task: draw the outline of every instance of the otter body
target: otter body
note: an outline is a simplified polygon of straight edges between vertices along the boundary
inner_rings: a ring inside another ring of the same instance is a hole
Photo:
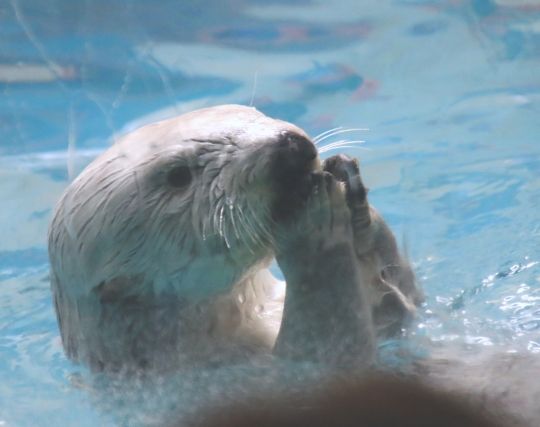
[[[373,277],[381,274],[381,265],[370,265],[369,255],[388,245],[397,252],[391,231],[382,231],[383,241],[362,252],[358,228],[353,220],[360,210],[351,204],[347,188],[327,171],[323,171],[314,145],[305,132],[292,124],[270,118],[250,107],[227,105],[200,110],[143,127],[123,137],[87,167],[68,187],[56,208],[49,232],[49,249],[52,291],[64,348],[71,359],[89,364],[93,369],[155,368],[160,369],[204,363],[215,363],[272,351],[281,325],[286,286],[271,275],[267,267],[276,254],[291,254],[291,248],[301,240],[315,246],[315,240],[285,239],[278,236],[297,235],[303,221],[313,219],[321,207],[312,203],[322,175],[333,183],[326,211],[347,212],[339,218],[355,233],[336,233],[328,226],[323,238],[328,244],[318,252],[322,261],[291,260],[284,271],[286,281],[332,292],[333,283],[305,283],[308,276],[310,281],[327,280],[325,260],[345,255],[346,270],[351,271],[347,292],[353,292],[359,314],[348,318],[346,322],[364,322],[364,326],[352,328],[357,342],[352,348],[366,345],[361,357],[372,359],[377,325],[373,325],[373,295],[385,296],[371,290]],[[367,227],[379,230],[384,222],[376,217]],[[415,289],[413,274],[404,289]],[[284,321],[280,334],[288,334]],[[409,295],[404,291],[403,300],[408,303]]]

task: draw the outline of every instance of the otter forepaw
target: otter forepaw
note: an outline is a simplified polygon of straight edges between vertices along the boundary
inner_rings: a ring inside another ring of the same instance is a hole
[[[345,183],[347,201],[350,206],[356,203],[363,202],[366,200],[368,190],[364,185],[361,178],[358,160],[343,154],[339,154],[326,159],[323,163],[323,170],[330,173],[339,181]]]
[[[343,182],[347,182],[351,176],[360,175],[358,160],[343,154],[339,154],[334,156],[330,157],[323,162],[323,170],[328,172],[332,174],[337,180]]]
[[[339,241],[350,239],[351,228],[350,213],[345,198],[345,191],[342,183],[338,182],[331,173],[323,171],[318,173],[314,177],[314,184],[312,194],[308,201],[304,215],[305,217],[303,231],[309,239],[317,239],[323,242],[327,245]]]
[[[352,236],[350,212],[345,199],[345,192],[342,183],[338,182],[331,173],[323,171],[312,173],[312,191],[304,208],[293,226],[287,226],[279,232],[277,253],[282,253],[294,251],[305,254],[317,252],[340,243],[352,241]]]

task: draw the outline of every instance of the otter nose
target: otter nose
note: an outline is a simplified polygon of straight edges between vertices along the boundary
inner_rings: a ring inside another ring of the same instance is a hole
[[[317,151],[313,143],[306,137],[297,133],[289,131],[285,131],[280,134],[277,142],[279,146],[280,156],[285,163],[293,167],[301,167],[310,164],[317,156]]]
[[[318,153],[314,144],[303,133],[288,130],[280,133],[272,143],[272,153],[270,163],[270,174],[273,187],[274,201],[272,208],[272,217],[276,223],[292,218],[294,213],[301,209],[313,189],[312,174],[317,166]]]

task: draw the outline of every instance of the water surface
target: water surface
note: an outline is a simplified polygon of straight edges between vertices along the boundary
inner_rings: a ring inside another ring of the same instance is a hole
[[[99,397],[84,370],[63,356],[49,291],[45,233],[53,205],[70,180],[119,134],[150,121],[205,106],[227,103],[251,104],[270,115],[294,122],[313,135],[338,126],[370,129],[349,137],[366,141],[362,150],[342,150],[359,157],[372,202],[381,211],[407,249],[428,298],[417,322],[407,332],[407,344],[428,355],[450,345],[473,355],[485,349],[540,354],[540,247],[540,4],[535,0],[457,0],[333,1],[288,0],[182,1],[31,1],[9,0],[0,5],[0,252],[0,426],[152,425],[159,417],[155,408],[173,394],[178,408],[190,408],[249,386],[275,383],[275,367],[239,367],[205,376],[198,372],[171,383],[131,384],[132,389],[147,390],[136,395],[123,394],[122,388],[109,388],[109,398]],[[382,352],[387,364],[395,363],[393,345],[385,344]],[[288,368],[300,377],[302,369]]]

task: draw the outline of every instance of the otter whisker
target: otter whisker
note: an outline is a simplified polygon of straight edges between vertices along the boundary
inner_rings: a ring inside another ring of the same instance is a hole
[[[343,146],[332,147],[328,149],[323,151],[319,151],[319,154],[321,154],[325,153],[329,151],[345,148],[357,149],[362,150],[370,151],[370,149],[369,148],[354,146],[356,145],[341,145]]]
[[[318,139],[314,139],[314,144],[316,145],[323,141],[327,139],[335,136],[339,134],[354,132],[359,131],[367,131],[370,129],[366,128],[347,128],[345,129],[341,128],[337,128],[336,130],[323,136],[324,137],[319,137]]]
[[[251,206],[250,207],[251,215],[254,220],[260,231],[261,238],[266,239],[267,242],[273,242],[273,237],[269,230],[265,226],[261,220],[263,216],[263,215],[258,216],[253,213]],[[264,215],[264,218],[265,217],[269,217],[269,215]]]
[[[215,202],[215,206],[214,211],[212,215],[213,219],[213,230],[214,234],[220,234],[219,223],[219,211],[221,207],[222,203],[221,204],[222,199],[218,198]]]
[[[343,129],[343,127],[341,126],[339,127],[333,128],[329,130],[323,132],[319,134],[313,138],[313,141],[316,145],[321,138],[333,132]]]
[[[319,148],[322,149],[323,149],[339,145],[344,144],[362,144],[366,142],[363,140],[350,140],[344,139],[342,140],[337,141],[330,143],[329,143]]]
[[[346,140],[342,140],[337,142],[325,145],[318,150],[320,154],[328,151],[333,150],[340,148],[360,148],[365,150],[369,150],[368,148],[362,147],[358,147],[358,145],[362,144],[366,141],[361,140],[353,141]]]
[[[265,240],[269,242],[272,241],[270,234],[266,229],[261,222],[260,218],[255,213],[251,205],[247,203],[246,208],[247,213],[246,218],[254,231],[254,235],[258,238],[256,243],[260,246],[265,246]]]
[[[223,205],[222,205],[219,210],[219,233],[223,238],[223,231],[224,213],[224,209]]]
[[[201,229],[203,242],[207,240],[206,227],[207,221],[204,220],[206,219],[201,219]]]
[[[243,207],[238,206],[238,210],[240,222],[244,228],[249,238],[252,240],[253,244],[258,245],[256,246],[262,245],[262,243],[258,235],[258,234],[253,225],[248,219],[242,208]]]
[[[227,204],[229,211],[231,223],[236,239],[240,239],[240,234],[238,229],[236,225],[235,216],[236,208],[234,204],[234,203],[229,201]]]
[[[228,223],[226,224],[227,230],[225,230],[226,236],[228,236],[227,232],[228,229],[230,231],[231,227],[235,238],[234,242],[240,242],[242,241],[240,232],[236,224],[236,208],[233,200],[232,200],[227,196],[226,201],[227,211],[225,216],[226,220],[228,217]]]
[[[237,221],[243,232],[238,234],[240,234],[239,238],[241,243],[245,245],[251,254],[255,254],[250,241],[249,242],[248,236],[253,241],[253,231],[249,229],[243,217],[243,212],[241,206],[237,205],[233,207],[237,217]]]
[[[348,141],[344,139],[342,140],[336,141],[332,143],[329,143],[321,147],[318,147],[318,151],[320,152],[330,147],[331,147],[346,143]]]
[[[225,207],[222,203],[219,214],[219,233],[220,235],[223,239],[228,249],[232,249],[227,235],[226,224],[225,211]]]
[[[251,231],[250,236],[252,238],[253,242],[256,246],[263,246],[263,241],[258,231],[256,226],[252,223],[253,217],[253,213],[252,215],[251,209],[247,209],[247,210],[250,215],[245,215],[244,213],[244,219],[246,223],[249,227]]]

